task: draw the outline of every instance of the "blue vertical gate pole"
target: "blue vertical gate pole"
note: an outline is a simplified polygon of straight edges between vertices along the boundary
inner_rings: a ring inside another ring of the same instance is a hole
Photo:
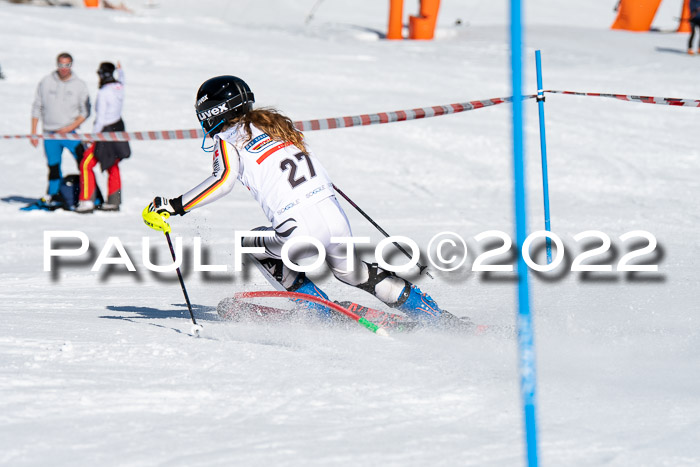
[[[518,332],[519,365],[521,393],[524,414],[525,436],[528,466],[534,467],[538,465],[537,431],[536,424],[536,388],[534,336],[530,306],[528,271],[521,252],[518,256],[518,318],[517,322]],[[521,0],[511,0],[511,58],[513,98],[513,159],[515,219],[517,244],[519,248],[523,245],[527,234],[525,187],[523,129],[522,80],[522,15]]]
[[[541,55],[540,50],[536,50],[535,54],[537,75],[537,98],[539,114],[540,140],[542,173],[544,208],[545,231],[551,232],[550,217],[548,182],[547,153],[546,146],[546,137],[544,111],[544,102],[545,100],[542,81],[541,60]],[[550,237],[546,237],[546,255],[548,264],[552,263],[552,242]]]

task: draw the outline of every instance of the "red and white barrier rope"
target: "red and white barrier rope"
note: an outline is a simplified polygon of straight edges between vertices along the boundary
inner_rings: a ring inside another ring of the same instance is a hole
[[[612,98],[620,100],[652,104],[677,106],[700,107],[700,100],[677,98],[673,98],[646,96],[639,96],[619,94],[595,93],[552,90],[544,90],[545,93],[561,94],[590,97],[603,97]]]
[[[433,117],[467,111],[496,105],[512,101],[512,97],[502,97],[483,100],[413,109],[345,117],[311,120],[307,121],[295,122],[296,127],[302,131],[321,130],[387,123]],[[525,99],[535,98],[535,95],[522,96]]]
[[[107,142],[132,141],[159,140],[174,140],[202,138],[203,134],[202,129],[191,129],[187,130],[149,131],[123,132],[111,132],[88,134],[78,134],[74,133],[62,134],[57,134],[27,135],[2,135],[1,139],[30,139],[34,138],[38,139],[55,140],[83,140]]]
[[[300,131],[309,131],[379,124],[433,117],[468,111],[510,102],[513,97],[503,97],[460,103],[379,113],[323,119],[318,119],[293,122]],[[74,134],[12,135],[2,135],[1,139],[29,139],[34,138],[56,140],[84,140],[113,142],[118,141],[151,140],[195,139],[204,137],[201,129],[186,130],[135,132],[115,132],[91,134]],[[536,98],[535,95],[522,96],[526,99]]]
[[[513,101],[511,96],[444,105],[370,114],[323,119],[318,119],[293,122],[300,131],[310,131],[371,125],[433,117],[478,109],[505,103]],[[189,129],[187,130],[120,132],[114,132],[90,134],[82,134],[4,135],[0,135],[0,139],[30,139],[34,138],[52,140],[84,140],[108,142],[123,141],[168,140],[196,139],[203,138],[203,133],[201,129]],[[675,106],[700,107],[700,100],[616,94],[564,91],[556,90],[545,90],[544,93],[560,94],[591,97],[606,97],[626,101]],[[537,95],[524,95],[523,99],[532,99]]]

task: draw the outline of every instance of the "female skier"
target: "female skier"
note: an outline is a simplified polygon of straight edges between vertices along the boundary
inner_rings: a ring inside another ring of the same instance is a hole
[[[95,207],[95,201],[96,183],[93,168],[99,162],[103,171],[108,171],[108,196],[106,201],[97,207],[102,210],[109,211],[118,211],[121,201],[121,179],[118,165],[121,159],[127,158],[131,155],[129,143],[125,142],[98,142],[91,145],[85,152],[80,162],[80,189],[79,202],[74,212],[83,213],[91,213]],[[117,66],[109,62],[102,62],[97,71],[100,82],[95,105],[96,117],[93,128],[93,133],[125,131],[125,126],[121,117],[124,95],[124,74],[121,66],[118,61]]]
[[[441,310],[432,298],[407,281],[373,264],[355,261],[348,273],[347,249],[350,245],[331,243],[331,237],[352,237],[347,217],[336,199],[332,183],[326,171],[317,158],[310,153],[301,134],[290,119],[271,109],[253,109],[254,96],[249,87],[242,79],[232,76],[218,76],[205,81],[198,90],[195,109],[206,136],[213,137],[213,174],[190,191],[175,198],[157,197],[148,205],[149,211],[182,215],[217,200],[230,192],[237,180],[247,187],[264,211],[272,226],[254,229],[274,232],[274,237],[249,237],[244,239],[243,246],[265,247],[265,252],[254,256],[286,290],[328,298],[305,274],[288,269],[281,261],[282,246],[289,240],[299,236],[312,236],[325,247],[327,264],[336,278],[343,282],[371,293],[387,305],[425,323],[435,324],[455,321],[455,316]],[[316,248],[296,243],[289,251],[290,260],[295,261],[316,255]],[[325,307],[312,307],[322,314],[330,311]]]

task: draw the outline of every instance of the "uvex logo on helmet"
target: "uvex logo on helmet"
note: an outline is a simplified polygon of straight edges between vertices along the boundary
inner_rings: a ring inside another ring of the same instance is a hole
[[[223,102],[215,107],[205,110],[198,112],[197,114],[200,121],[203,121],[231,110],[228,106],[227,102]]]

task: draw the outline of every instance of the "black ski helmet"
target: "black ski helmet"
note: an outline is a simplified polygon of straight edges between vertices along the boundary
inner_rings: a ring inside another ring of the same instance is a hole
[[[223,122],[244,114],[250,111],[254,102],[254,95],[247,84],[240,78],[229,75],[224,75],[211,78],[204,82],[200,87],[197,93],[195,107],[198,118],[206,133],[209,133]]]
[[[110,62],[102,62],[99,66],[97,71],[100,81],[100,85],[105,84],[111,82],[115,82],[114,75],[116,68],[114,64]]]

